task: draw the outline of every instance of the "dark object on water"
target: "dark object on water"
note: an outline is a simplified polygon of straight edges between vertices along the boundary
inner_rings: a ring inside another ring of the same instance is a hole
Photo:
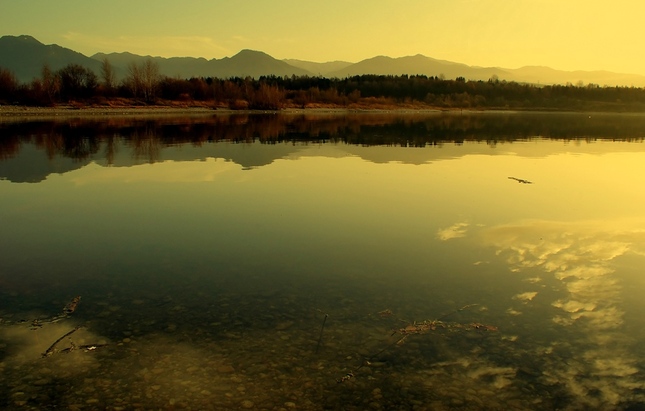
[[[523,184],[534,184],[531,181],[514,177],[508,177],[508,178],[516,181]]]

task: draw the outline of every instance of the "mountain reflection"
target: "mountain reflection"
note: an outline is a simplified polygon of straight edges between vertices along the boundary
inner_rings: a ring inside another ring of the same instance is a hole
[[[100,164],[125,166],[169,160],[202,160],[210,155],[197,152],[193,158],[186,158],[169,148],[186,147],[200,148],[216,142],[297,145],[333,143],[357,146],[440,147],[446,144],[459,145],[465,142],[477,142],[492,146],[537,138],[570,141],[593,141],[601,139],[642,142],[645,135],[645,116],[631,115],[611,115],[516,113],[443,114],[439,113],[363,113],[319,114],[233,114],[201,116],[148,118],[126,117],[91,117],[31,122],[3,119],[0,123],[0,178],[16,181],[42,181],[50,172],[60,172],[61,168],[50,170],[41,175],[20,176],[18,170],[27,168],[20,161],[9,167],[2,163],[22,156],[28,146],[45,152],[48,160],[63,163],[62,168],[76,169],[92,161]],[[249,168],[271,163],[271,158],[247,163],[238,162],[244,167]],[[119,164],[116,157],[123,150],[130,160],[125,162],[123,154]],[[33,153],[29,153],[24,162],[34,163]]]
[[[507,312],[511,315],[522,315],[529,312],[535,300],[543,293],[545,298],[555,290],[560,296],[550,302],[555,311],[552,320],[558,336],[544,350],[543,383],[550,385],[564,383],[569,393],[585,400],[589,408],[598,409],[629,399],[633,392],[645,389],[645,383],[639,377],[639,361],[630,350],[630,345],[637,344],[625,329],[623,301],[628,290],[623,286],[624,279],[617,274],[615,266],[617,258],[631,254],[645,255],[645,233],[642,222],[612,222],[564,223],[545,221],[529,221],[524,223],[492,227],[483,231],[484,242],[494,246],[499,254],[504,256],[511,270],[520,273],[531,272],[538,277],[525,278],[527,291],[516,295],[513,299],[521,302],[521,307],[511,307]],[[551,291],[545,284],[553,284]],[[574,358],[564,359],[572,353]]]

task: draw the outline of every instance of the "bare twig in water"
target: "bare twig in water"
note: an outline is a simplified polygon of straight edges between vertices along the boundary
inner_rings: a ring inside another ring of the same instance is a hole
[[[322,341],[323,333],[327,318],[328,318],[328,314],[325,313],[320,332],[319,337],[316,348],[315,353],[318,353],[321,342]]]
[[[73,329],[62,336],[55,341],[50,346],[42,355],[42,357],[47,357],[53,354],[55,350],[55,346],[61,341],[65,338],[69,336],[82,327],[78,326]]]

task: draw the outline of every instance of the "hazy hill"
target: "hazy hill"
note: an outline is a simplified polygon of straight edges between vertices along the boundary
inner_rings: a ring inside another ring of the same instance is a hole
[[[215,74],[216,77],[231,77],[235,76],[246,77],[244,76],[258,77],[264,75],[291,76],[292,75],[312,75],[313,73],[303,69],[292,66],[283,61],[278,60],[263,52],[250,50],[243,50],[234,56],[229,58],[227,57],[220,60],[210,60],[214,62]]]
[[[448,79],[463,77],[469,80],[487,80],[496,75],[501,80],[514,81],[522,83],[543,84],[592,83],[600,85],[645,87],[645,76],[604,71],[569,71],[557,70],[547,67],[529,66],[516,69],[511,69],[495,67],[478,67],[442,60],[435,59],[421,55],[393,58],[385,56],[378,56],[352,64],[347,64],[337,69],[326,71],[322,63],[316,63],[297,60],[285,60],[291,63],[312,71],[316,70],[325,76],[343,78],[356,75],[367,74],[387,75],[418,74],[430,76],[442,76]]]
[[[98,53],[90,57],[57,45],[45,45],[31,36],[0,36],[0,66],[13,72],[21,83],[25,83],[41,76],[42,68],[45,63],[54,71],[72,63],[81,65],[91,69],[99,76],[101,62],[106,56],[115,69],[116,76],[121,80],[126,75],[128,64],[138,63],[150,58],[159,64],[160,74],[172,77],[188,78],[193,77],[216,77],[225,78],[238,76],[243,77],[250,76],[256,78],[265,75],[292,76],[314,75],[315,74],[272,57],[260,51],[244,50],[231,57],[208,60],[204,58],[182,57],[164,58],[160,57],[142,56],[126,52],[120,53]]]
[[[401,75],[405,74],[412,75],[443,76],[447,79],[453,79],[458,77],[462,77],[472,80],[487,80],[495,74],[500,78],[507,78],[508,74],[505,70],[498,68],[488,68],[474,67],[463,64],[435,59],[418,54],[419,55],[396,58],[384,56],[379,56],[364,60],[328,74],[331,77],[336,77],[343,78],[349,76],[365,74],[392,75]]]
[[[574,85],[580,81],[585,84],[593,83],[601,86],[610,85],[645,87],[645,76],[630,74],[617,73],[606,71],[563,71],[541,66],[528,66],[507,71],[513,76],[507,79],[529,83],[552,84],[561,84],[572,83]]]
[[[295,59],[284,59],[283,61],[292,66],[300,68],[308,71],[316,75],[327,77],[329,73],[335,72],[343,69],[355,63],[343,61],[338,61],[326,62],[322,63],[306,61]]]
[[[69,49],[56,45],[45,45],[29,35],[22,35],[20,36],[6,36],[0,37],[0,66],[13,72],[19,81],[25,83],[41,77],[43,65],[47,64],[53,72],[71,63],[78,64],[91,69],[97,73],[100,73],[100,62]]]
[[[162,75],[181,78],[200,77],[217,77],[221,78],[272,75],[283,76],[302,75],[344,78],[348,76],[367,74],[398,75],[406,74],[411,75],[443,76],[447,79],[463,77],[469,80],[487,80],[494,76],[502,80],[540,84],[593,83],[601,86],[610,85],[645,87],[645,76],[601,71],[563,71],[545,67],[524,67],[517,69],[508,69],[496,67],[477,67],[418,55],[396,58],[378,56],[355,63],[340,61],[318,63],[294,59],[278,60],[261,51],[243,50],[231,57],[208,60],[204,58],[184,57],[167,58],[135,55],[130,53],[98,53],[90,57],[57,45],[45,45],[29,35],[0,37],[0,66],[13,72],[21,83],[40,77],[43,64],[47,64],[55,71],[71,63],[78,64],[91,69],[99,76],[101,60],[106,57],[114,67],[118,78],[123,79],[127,72],[127,66],[132,63],[139,63],[149,58],[157,62]]]
[[[167,58],[137,55],[127,52],[110,53],[109,54],[101,53],[94,54],[91,58],[100,61],[107,58],[111,65],[119,69],[118,77],[122,78],[126,75],[128,66],[133,63],[138,65],[148,59],[152,60],[158,64],[162,75],[173,77],[187,78],[194,77],[204,77],[213,76],[210,73],[209,61],[204,58],[181,57]]]
[[[92,58],[101,61],[106,57],[113,66],[121,68],[125,74],[129,64],[134,63],[138,64],[147,59],[151,59],[159,64],[160,74],[172,77],[186,78],[195,77],[217,77],[222,78],[251,76],[256,78],[265,75],[291,76],[312,75],[309,71],[290,65],[283,61],[278,60],[261,51],[243,50],[232,57],[208,60],[204,58],[182,57],[167,58],[135,55],[130,53],[96,53]]]

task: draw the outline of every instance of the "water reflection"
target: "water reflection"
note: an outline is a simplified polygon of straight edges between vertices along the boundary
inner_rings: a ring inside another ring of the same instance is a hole
[[[437,232],[437,236],[440,240],[445,241],[456,238],[466,237],[467,229],[470,223],[462,222],[461,223],[457,223],[449,227],[441,229]]]
[[[77,169],[92,162],[108,166],[126,166],[170,160],[181,161],[203,160],[209,157],[224,158],[250,168],[262,166],[300,151],[303,145],[327,143],[345,143],[347,154],[358,155],[352,146],[429,147],[444,147],[441,156],[448,158],[475,152],[490,154],[490,147],[533,138],[550,139],[575,142],[601,140],[642,141],[645,136],[645,116],[629,115],[605,115],[514,113],[486,113],[466,115],[434,114],[257,115],[225,115],[178,118],[129,118],[99,119],[85,118],[38,122],[8,121],[0,122],[0,178],[18,182],[35,182],[44,180],[48,174]],[[431,160],[427,153],[408,151],[403,154],[393,150],[375,150],[368,153],[360,153],[373,162],[399,161],[420,165]],[[276,146],[271,152],[256,150],[226,150],[215,142],[238,144],[259,143]],[[466,142],[479,142],[484,145],[476,149],[462,150],[458,154],[448,149],[448,145],[460,145]],[[42,152],[47,161],[39,160]]]
[[[615,265],[617,259],[628,254],[645,255],[645,221],[600,221],[575,223],[547,221],[527,221],[523,223],[486,228],[482,233],[483,241],[495,247],[498,253],[505,258],[510,268],[521,275],[527,272],[538,277],[526,277],[528,291],[518,294],[513,298],[525,304],[509,308],[509,314],[518,315],[532,308],[529,303],[546,290],[543,285],[546,281],[561,295],[550,303],[555,309],[551,320],[558,326],[556,333],[562,335],[543,348],[546,362],[541,379],[546,384],[565,384],[567,390],[587,407],[597,409],[618,406],[621,402],[642,400],[637,393],[645,389],[645,383],[642,378],[642,359],[634,356],[632,348],[637,342],[624,327],[625,310],[624,305],[624,279],[617,275]]]
[[[454,115],[228,116],[190,118],[74,120],[33,124],[4,123],[8,136],[0,165],[0,215],[6,235],[0,238],[0,404],[8,409],[36,408],[43,404],[72,409],[439,409],[630,409],[643,405],[643,305],[641,301],[644,233],[645,169],[641,116],[608,116],[489,113],[469,116]],[[78,310],[66,320],[30,331],[28,320],[52,316],[75,295],[84,296]],[[61,341],[61,347],[108,344],[87,352],[81,349],[40,358],[47,345],[78,325],[86,327]],[[396,342],[399,328],[440,318],[449,324]],[[318,351],[323,311],[329,315]],[[335,381],[357,368],[356,376],[341,384]],[[534,184],[519,184],[508,176],[530,180]]]

